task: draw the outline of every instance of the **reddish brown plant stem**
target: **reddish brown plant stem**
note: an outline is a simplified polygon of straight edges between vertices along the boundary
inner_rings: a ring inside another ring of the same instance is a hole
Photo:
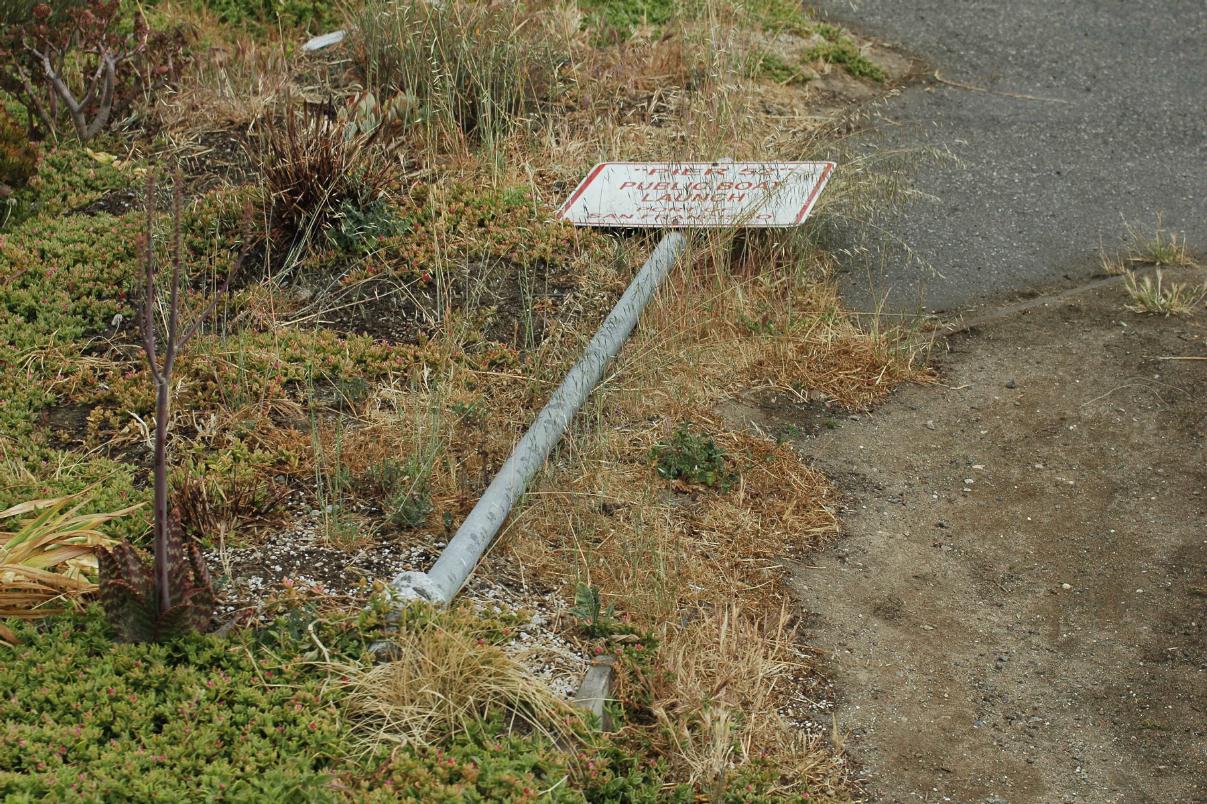
[[[166,342],[162,363],[159,359],[153,310],[156,299],[156,268],[153,242],[155,181],[152,173],[148,172],[144,266],[146,288],[143,321],[143,345],[156,393],[153,478],[154,581],[158,609],[161,614],[171,609],[173,599],[169,568],[169,527],[167,458],[166,451],[168,430],[171,412],[171,382],[177,355],[187,344],[214,310],[220,297],[228,290],[231,278],[240,268],[247,254],[247,246],[243,249],[219,291],[202,312],[183,332],[179,332],[180,285],[183,259],[182,232],[182,178],[177,168],[173,191],[172,214],[173,223],[172,274],[166,330]]]

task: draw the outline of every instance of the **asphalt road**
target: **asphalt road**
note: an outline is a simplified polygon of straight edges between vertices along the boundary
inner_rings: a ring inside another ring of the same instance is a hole
[[[1186,233],[1193,250],[1207,254],[1207,2],[1197,0],[816,0],[819,16],[843,23],[864,35],[890,43],[922,61],[928,74],[938,69],[944,79],[990,90],[982,93],[923,79],[883,105],[869,135],[882,147],[946,148],[957,159],[921,162],[913,186],[938,200],[912,201],[884,222],[884,233],[873,236],[865,257],[851,262],[844,293],[858,306],[884,296],[890,309],[910,312],[961,309],[1024,291],[1085,279],[1095,272],[1099,247],[1118,248],[1126,222],[1153,226],[1160,211],[1168,228]],[[1010,94],[1057,99],[1030,100]]]

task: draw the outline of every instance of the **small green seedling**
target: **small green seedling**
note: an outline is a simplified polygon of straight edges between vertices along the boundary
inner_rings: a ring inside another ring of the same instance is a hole
[[[576,587],[575,604],[571,611],[576,617],[582,621],[584,630],[589,638],[599,638],[612,634],[615,629],[615,607],[613,603],[603,608],[600,594],[597,588],[580,582]]]

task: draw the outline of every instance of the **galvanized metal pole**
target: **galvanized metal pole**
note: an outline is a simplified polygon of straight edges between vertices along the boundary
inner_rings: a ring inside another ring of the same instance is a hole
[[[609,363],[614,359],[633,330],[642,312],[684,248],[687,240],[682,232],[672,231],[664,236],[605,320],[578,360],[552,395],[428,573],[405,571],[392,580],[391,586],[396,596],[403,599],[421,599],[442,604],[448,604],[462,587],[511,511],[602,377]]]

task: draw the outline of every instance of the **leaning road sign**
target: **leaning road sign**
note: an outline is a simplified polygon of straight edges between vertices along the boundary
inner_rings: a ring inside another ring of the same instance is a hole
[[[599,164],[589,173],[559,210],[555,217],[582,226],[617,227],[790,227],[800,225],[806,219],[835,166],[833,162],[717,163],[639,163],[617,162]]]

